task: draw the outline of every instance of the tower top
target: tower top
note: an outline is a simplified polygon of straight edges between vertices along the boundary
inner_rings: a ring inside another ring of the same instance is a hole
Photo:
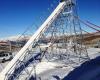
[[[67,5],[71,6],[75,5],[75,1],[73,0],[60,0],[60,2],[67,2]]]
[[[60,2],[66,1],[68,0],[60,0]]]

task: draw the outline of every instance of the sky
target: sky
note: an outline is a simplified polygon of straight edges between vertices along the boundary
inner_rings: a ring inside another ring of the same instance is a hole
[[[26,30],[26,28],[32,25],[33,24],[32,32],[36,30],[35,26],[39,26],[50,14],[58,4],[59,2],[59,0],[0,0],[0,38],[5,37],[11,36],[18,35],[22,33]],[[82,20],[87,20],[95,24],[100,26],[100,0],[77,0],[78,4],[77,6],[78,14]]]

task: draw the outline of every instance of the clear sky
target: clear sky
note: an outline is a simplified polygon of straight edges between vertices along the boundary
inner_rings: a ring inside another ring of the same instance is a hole
[[[41,17],[44,22],[44,20],[57,5],[59,2],[59,0],[0,0],[0,38],[3,37],[11,36],[20,34],[24,32],[24,30],[34,22],[34,24],[40,24],[41,20],[40,19]],[[100,0],[77,0],[78,2],[78,13],[82,20],[87,20],[91,22],[100,26]],[[35,28],[34,26],[33,30],[34,32]],[[48,10],[49,7],[50,13]]]

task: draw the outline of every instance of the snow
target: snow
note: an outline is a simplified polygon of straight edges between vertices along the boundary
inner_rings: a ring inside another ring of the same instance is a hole
[[[36,71],[38,75],[39,74],[46,71],[46,70],[53,69],[58,65],[58,64],[50,62],[43,62],[39,63],[36,67]]]
[[[65,64],[58,62],[53,61],[55,62],[49,62],[45,60],[43,60],[43,61],[37,64],[36,67],[36,71],[37,77],[41,77],[41,80],[49,80],[47,79],[52,80],[57,80],[52,76],[56,76],[56,74],[59,78],[63,78],[71,72],[75,67],[72,67],[75,66],[77,65],[75,64],[72,65],[74,66],[66,64]],[[94,59],[95,57],[100,56],[100,48],[91,48],[87,49],[87,50],[89,54],[90,59]],[[3,65],[5,67],[8,62],[0,64],[1,65]],[[30,74],[34,76],[34,69],[33,72]],[[24,79],[25,75],[24,77],[24,74],[22,78],[20,78],[21,80]],[[3,68],[1,67],[0,67],[1,69]]]
[[[92,59],[93,59],[99,56],[100,56],[100,48],[90,48],[88,49],[87,50],[88,54],[91,60]]]
[[[54,80],[54,78],[52,77],[53,75],[57,75],[60,76],[60,78],[63,78],[64,76],[67,75],[68,73],[73,70],[73,68],[69,66],[64,66],[63,64],[55,63],[54,62],[48,62],[46,61],[46,62],[42,62],[38,64],[38,65],[36,66],[36,74],[37,74],[37,77],[41,77],[42,80],[48,80],[49,79],[49,80]],[[34,70],[31,75],[34,74]],[[41,77],[42,76],[42,77]]]
[[[51,80],[55,80],[57,79],[53,78],[53,75],[56,75],[60,77],[61,78],[62,78],[67,75],[69,75],[67,74],[73,70],[75,68],[69,65],[65,65],[65,68],[63,64],[52,62],[42,62],[40,63],[36,66],[36,72],[39,78],[40,77],[42,76],[42,78],[40,79],[45,80],[49,80],[47,79]],[[87,50],[89,54],[90,59],[93,59],[97,57],[98,56],[100,56],[100,48],[91,48],[87,49]]]

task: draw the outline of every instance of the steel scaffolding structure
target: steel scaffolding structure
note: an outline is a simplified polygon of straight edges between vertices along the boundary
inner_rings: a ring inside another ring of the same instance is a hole
[[[80,24],[78,19],[75,18],[75,16],[79,16],[77,14],[76,5],[76,1],[72,0],[61,0],[61,1],[57,7],[53,12],[47,19],[40,27],[36,32],[30,39],[26,44],[17,54],[14,58],[5,68],[0,74],[0,76],[1,80],[20,80],[24,79],[25,80],[31,80],[29,79],[33,78],[33,80],[39,80],[37,79],[42,77],[40,75],[38,78],[35,69],[36,65],[40,62],[44,60],[44,61],[46,60],[49,62],[56,62],[61,63],[66,65],[70,64],[71,65],[75,64],[76,66],[83,63],[84,62],[90,59],[89,58],[89,57],[85,46],[82,40],[83,40],[82,32]]]

